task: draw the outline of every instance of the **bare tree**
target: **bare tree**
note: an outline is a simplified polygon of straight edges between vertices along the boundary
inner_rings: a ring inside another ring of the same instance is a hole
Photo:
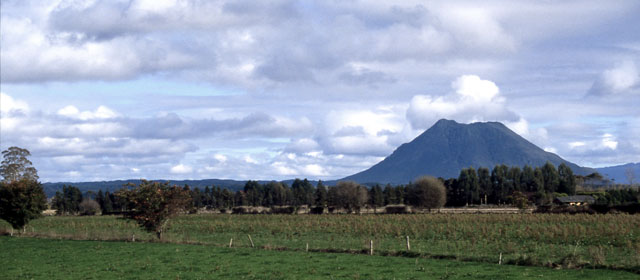
[[[633,185],[635,180],[635,169],[634,171],[633,167],[629,167],[625,169],[625,175],[630,185]]]

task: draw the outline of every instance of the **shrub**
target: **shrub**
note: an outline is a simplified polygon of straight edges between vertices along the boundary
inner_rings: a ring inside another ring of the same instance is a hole
[[[433,177],[427,176],[423,176],[418,179],[409,187],[410,197],[411,197],[410,202],[413,206],[422,207],[430,209],[436,208],[440,208],[444,206],[446,202],[446,190],[443,183],[437,179]]]
[[[99,213],[100,211],[100,206],[96,201],[91,199],[85,198],[79,205],[79,211],[80,215],[95,215]]]
[[[311,208],[309,213],[312,214],[321,214],[325,213],[325,207],[319,206],[317,207],[313,207]]]
[[[387,205],[385,208],[385,213],[388,214],[405,214],[410,213],[410,210],[408,206],[402,205]]]

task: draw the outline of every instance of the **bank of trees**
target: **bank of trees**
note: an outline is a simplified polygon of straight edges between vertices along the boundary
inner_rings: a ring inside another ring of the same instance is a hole
[[[576,179],[571,169],[563,163],[557,168],[552,164],[548,162],[541,167],[534,168],[530,166],[518,167],[509,167],[505,165],[497,165],[491,171],[487,168],[469,168],[461,170],[459,177],[450,179],[444,181],[448,194],[447,206],[458,206],[476,204],[498,204],[513,203],[512,194],[516,192],[522,193],[532,202],[539,204],[545,204],[550,203],[555,193],[561,193],[573,196],[576,192]]]
[[[437,208],[445,205],[451,207],[486,204],[499,205],[519,205],[523,207],[534,204],[551,204],[553,198],[564,194],[569,195],[576,194],[576,177],[568,166],[561,164],[557,169],[551,162],[539,167],[509,167],[505,165],[499,165],[492,168],[469,168],[461,170],[458,177],[449,179],[425,177],[403,185],[373,185],[365,186],[352,182],[339,182],[334,186],[328,186],[321,181],[314,185],[306,179],[295,179],[290,186],[284,182],[276,182],[260,183],[256,181],[247,181],[241,190],[235,191],[214,186],[201,188],[179,187],[188,191],[191,202],[191,209],[229,209],[240,206],[266,207],[299,206],[334,208],[341,208],[351,212],[357,212],[364,208],[377,208],[389,205],[409,205],[421,208]],[[54,198],[53,206],[65,212],[73,213],[79,207],[78,203],[88,197],[95,199],[103,214],[128,212],[126,199],[112,193],[100,191],[96,194],[78,195],[79,191],[67,186],[58,194],[72,201],[68,206]],[[604,203],[632,202],[636,194],[622,191],[613,191],[605,197],[598,200]]]

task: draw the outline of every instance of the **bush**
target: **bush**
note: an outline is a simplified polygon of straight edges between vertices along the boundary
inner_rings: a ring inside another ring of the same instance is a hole
[[[387,205],[385,208],[385,213],[388,214],[406,214],[410,213],[410,210],[408,206],[402,205]]]
[[[431,209],[436,208],[440,208],[444,206],[446,202],[446,190],[444,184],[436,178],[428,176],[423,176],[418,179],[409,187],[410,197],[410,203],[415,206],[420,207]]]
[[[295,207],[291,206],[275,206],[271,208],[271,213],[274,214],[291,214],[295,213]]]
[[[317,207],[313,207],[311,208],[309,213],[312,214],[321,214],[325,213],[325,207],[319,206]]]
[[[85,198],[79,205],[79,211],[80,215],[90,215],[90,216],[98,214],[100,211],[100,206],[96,201],[91,199]]]

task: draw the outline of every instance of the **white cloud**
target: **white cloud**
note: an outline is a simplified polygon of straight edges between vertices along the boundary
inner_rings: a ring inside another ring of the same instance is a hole
[[[640,85],[640,74],[633,60],[627,60],[617,64],[614,68],[612,68],[604,71],[598,79],[594,83],[590,91],[591,94],[600,95],[627,93],[634,88]]]
[[[451,85],[453,92],[443,96],[436,97],[429,95],[417,95],[413,97],[406,115],[409,121],[414,129],[424,129],[428,128],[439,119],[444,118],[453,119],[464,123],[480,121],[498,121],[511,122],[515,124],[519,123],[519,129],[526,129],[526,123],[513,112],[506,107],[505,98],[500,95],[499,89],[492,81],[480,79],[477,75],[463,75],[456,79]]]
[[[221,163],[225,163],[228,159],[228,157],[224,155],[220,154],[216,154],[212,157],[214,157],[214,159]]]
[[[618,143],[613,135],[607,133],[602,136],[601,145],[612,150],[614,150],[617,148],[618,144]]]
[[[637,120],[639,83],[637,43],[632,35],[640,22],[638,1],[569,1],[558,3],[535,1],[504,2],[344,1],[298,3],[294,1],[102,1],[74,1],[3,1],[0,21],[0,58],[2,89],[15,95],[2,95],[1,145],[24,145],[39,154],[33,160],[42,164],[43,178],[61,178],[64,172],[77,171],[87,178],[158,176],[176,165],[176,159],[202,177],[267,178],[309,175],[335,177],[363,170],[443,117],[463,122],[499,121],[541,147],[554,147],[578,162],[637,160],[639,154]],[[560,122],[584,125],[589,129],[567,132],[553,129]],[[587,87],[610,98],[582,98]],[[73,161],[57,162],[54,157],[73,157]],[[150,84],[167,80],[168,88]],[[246,162],[245,154],[258,163]],[[81,168],[70,166],[76,159]],[[580,141],[586,145],[569,147]],[[600,74],[594,84],[594,72]]]
[[[188,174],[192,172],[193,170],[194,169],[190,166],[182,164],[179,164],[172,167],[171,166],[170,172],[174,174]]]
[[[577,141],[573,142],[570,142],[568,145],[570,149],[575,149],[573,148],[581,147],[586,145],[586,143],[582,141]]]
[[[23,101],[15,99],[7,94],[0,92],[0,112],[3,116],[7,116],[10,114],[17,112],[26,113],[29,111],[29,107],[27,103]]]
[[[106,119],[115,118],[119,116],[119,114],[110,109],[105,106],[100,106],[94,111],[84,111],[80,112],[79,109],[72,105],[69,105],[57,111],[59,115],[71,118],[76,118],[81,120],[102,119]]]

